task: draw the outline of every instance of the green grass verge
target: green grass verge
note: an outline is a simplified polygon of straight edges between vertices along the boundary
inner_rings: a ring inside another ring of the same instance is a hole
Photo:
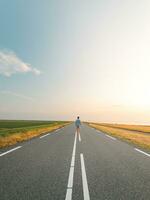
[[[8,136],[12,134],[19,133],[24,133],[28,131],[35,130],[40,128],[44,128],[53,126],[58,125],[62,125],[68,122],[62,121],[41,121],[19,120],[0,120],[0,137],[4,137]]]

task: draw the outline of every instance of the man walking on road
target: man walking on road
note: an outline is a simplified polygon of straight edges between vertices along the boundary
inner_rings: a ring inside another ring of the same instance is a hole
[[[76,129],[78,136],[80,132],[80,130],[81,122],[79,116],[78,116],[75,122]]]

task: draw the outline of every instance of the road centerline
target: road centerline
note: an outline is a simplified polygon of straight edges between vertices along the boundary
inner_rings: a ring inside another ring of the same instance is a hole
[[[83,191],[84,200],[90,200],[90,198],[88,186],[86,172],[85,167],[84,158],[83,154],[80,154],[81,166],[82,177]]]
[[[81,142],[81,137],[80,132],[78,136],[79,136],[79,142]]]
[[[67,191],[65,200],[71,200],[72,198],[72,188],[68,188]]]
[[[73,187],[73,182],[74,170],[74,166],[71,166],[70,169],[69,177],[68,182],[68,186],[66,187],[71,188]]]
[[[75,133],[75,137],[74,142],[72,155],[70,168],[68,182],[66,196],[65,200],[72,200],[72,193],[73,183],[74,173],[75,161],[76,147],[77,133]]]

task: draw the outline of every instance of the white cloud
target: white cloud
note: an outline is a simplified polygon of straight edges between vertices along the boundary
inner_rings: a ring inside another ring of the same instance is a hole
[[[13,74],[20,73],[24,73],[31,72],[36,75],[39,75],[41,72],[37,69],[31,66],[31,65],[24,62],[18,57],[17,56],[14,52],[6,51],[0,51],[0,74],[5,75],[3,76],[8,76],[8,77],[12,75]]]
[[[2,91],[0,91],[1,94],[10,95],[18,97],[26,100],[33,101],[35,100],[31,97],[20,94],[6,90]]]

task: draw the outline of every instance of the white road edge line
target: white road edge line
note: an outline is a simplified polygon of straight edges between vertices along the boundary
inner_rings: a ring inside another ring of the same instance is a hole
[[[72,200],[72,193],[73,183],[74,173],[75,161],[76,147],[77,133],[75,133],[75,136],[73,149],[71,163],[69,174],[68,182],[66,196],[65,200]]]
[[[1,154],[0,153],[0,157],[7,154],[12,152],[22,147],[23,146],[19,146],[17,147],[12,149],[8,151]]]
[[[147,153],[139,149],[135,148],[134,147],[135,150],[149,157],[150,157],[150,154]]]
[[[106,136],[114,140],[115,140],[117,139],[109,135],[105,134]]]
[[[49,135],[49,133],[47,134],[40,137],[41,138],[43,138]]]
[[[81,165],[82,177],[83,191],[84,200],[90,200],[90,198],[88,186],[87,180],[85,167],[83,154],[80,154]]]

